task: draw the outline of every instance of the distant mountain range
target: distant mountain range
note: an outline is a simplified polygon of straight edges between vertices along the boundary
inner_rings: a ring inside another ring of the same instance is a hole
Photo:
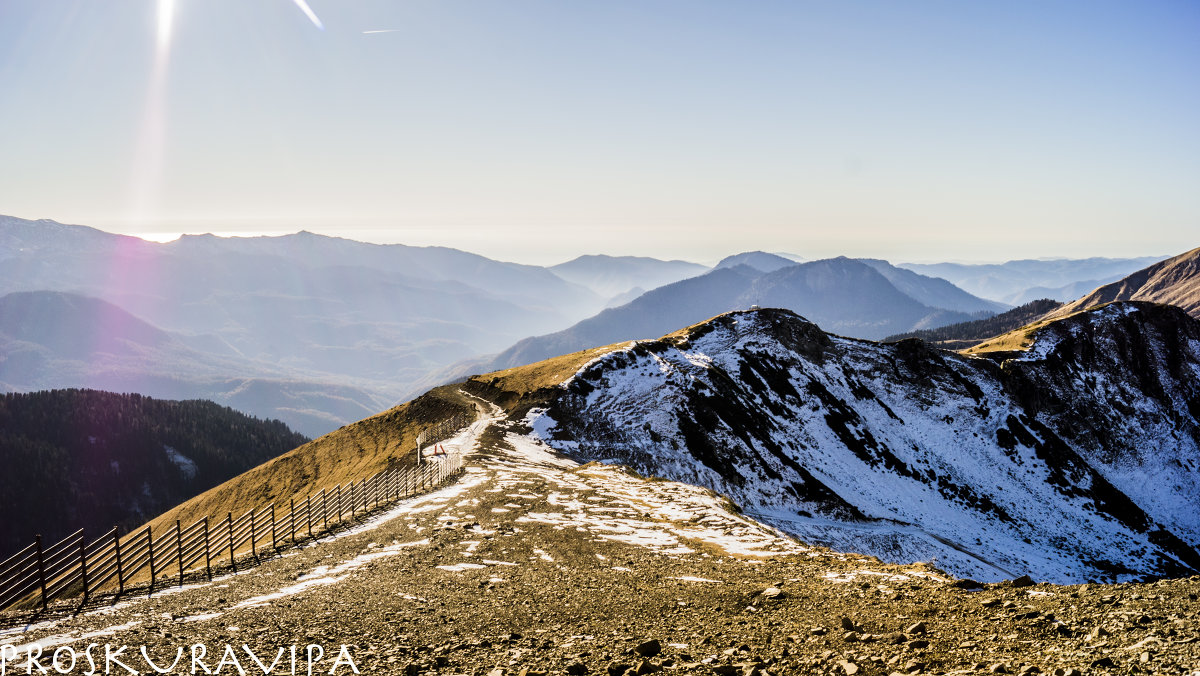
[[[19,392],[69,388],[88,388],[116,392],[139,393],[166,399],[206,399],[266,418],[284,419],[295,429],[313,437],[388,407],[389,400],[373,392],[353,386],[330,374],[311,373],[224,353],[221,349],[206,350],[202,340],[158,329],[107,301],[59,292],[15,292],[0,297],[0,390]]]
[[[552,266],[548,270],[567,281],[585,287],[605,298],[623,296],[635,291],[634,297],[648,290],[707,272],[709,268],[700,264],[677,260],[665,261],[652,258],[628,256],[585,255],[567,262]]]
[[[1083,297],[1068,303],[1061,303],[1047,299],[1037,300],[985,319],[948,325],[934,329],[916,331],[890,336],[886,340],[890,341],[914,337],[937,343],[942,347],[950,349],[993,348],[988,341],[1032,324],[1066,316],[1093,306],[1115,301],[1128,300],[1148,301],[1174,305],[1200,319],[1200,248],[1151,265],[1115,282],[1090,290]],[[1000,344],[1009,344],[1010,340],[1001,340]]]
[[[20,334],[22,359],[12,359],[2,380],[10,390],[45,386],[142,387],[149,381],[157,386],[137,391],[158,396],[211,396],[259,415],[276,416],[315,436],[364,416],[363,405],[377,412],[398,400],[432,370],[478,354],[494,352],[529,334],[556,330],[603,308],[606,298],[540,267],[503,263],[453,249],[374,245],[305,233],[281,237],[244,238],[188,237],[164,245],[87,228],[0,216],[0,296],[16,292],[54,291],[103,300],[122,309],[147,327],[110,314],[107,324],[91,324],[97,308],[58,302],[53,326],[0,327],[10,341]],[[110,360],[102,371],[88,364],[89,379],[75,380],[81,360],[58,349],[75,346],[54,345],[69,335],[110,354],[125,354],[125,362]],[[154,351],[138,363],[126,342]],[[214,390],[193,387],[198,381],[226,380]],[[114,331],[138,331],[118,338],[98,335]],[[30,320],[50,320],[51,314],[32,314]],[[249,386],[231,386],[244,379]]]
[[[976,296],[1002,302],[1012,306],[1019,305],[1041,298],[1047,298],[1065,303],[1098,286],[1119,279],[1164,257],[1139,257],[1134,258],[1047,259],[1043,260],[1023,259],[997,264],[976,264],[942,263],[925,264],[899,263],[898,267],[947,280],[956,286]]]
[[[308,441],[278,421],[263,421],[206,401],[164,401],[141,396],[73,389],[23,394],[0,394],[0,510],[4,527],[0,531],[0,561],[41,534],[47,546],[77,529],[84,528],[89,541],[117,524],[127,531],[159,513],[261,463]]]
[[[655,289],[620,307],[607,309],[562,331],[523,340],[501,353],[489,366],[496,370],[531,363],[560,354],[634,338],[659,335],[728,311],[756,306],[786,308],[797,312],[831,332],[855,337],[875,339],[903,331],[936,326],[986,316],[1005,306],[972,296],[945,282],[890,266],[885,261],[861,261],[842,257],[805,263],[792,263],[767,273],[746,265],[720,267],[706,274]]]
[[[760,272],[771,272],[785,267],[789,267],[800,261],[782,255],[758,251],[750,251],[728,256],[717,263],[713,269],[720,269],[731,268],[741,265],[749,267]]]
[[[1006,309],[1005,305],[969,294],[947,282],[874,260],[834,259],[797,264],[794,255],[751,251],[726,258],[713,270],[699,264],[639,257],[585,256],[549,268],[501,262],[450,248],[369,244],[304,232],[280,237],[222,238],[202,234],[160,244],[83,227],[0,216],[0,297],[25,293],[58,295],[7,297],[0,320],[0,388],[21,392],[50,387],[93,387],[170,398],[206,397],[260,416],[277,418],[314,437],[483,366],[522,363],[631,336],[653,336],[740,306],[773,305],[796,310],[833,332],[868,339],[978,318]],[[1071,269],[1070,262],[1052,262],[1058,268]]]

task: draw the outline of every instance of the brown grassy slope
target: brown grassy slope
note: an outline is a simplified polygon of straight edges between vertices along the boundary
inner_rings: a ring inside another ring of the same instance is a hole
[[[1089,294],[1046,315],[1050,319],[1064,317],[1095,305],[1121,300],[1142,300],[1179,306],[1194,317],[1200,318],[1200,247],[1183,254],[1160,262],[1138,271],[1116,282],[1099,287]]]
[[[1066,317],[1059,317],[1055,319],[1043,318],[1026,325],[983,341],[973,346],[958,351],[963,354],[981,354],[995,352],[1025,350],[1031,346],[1038,331],[1053,322]]]
[[[484,374],[471,376],[464,385],[464,389],[484,397],[502,407],[507,413],[512,414],[519,408],[528,408],[545,401],[544,393],[560,384],[572,376],[587,363],[600,356],[624,347],[630,343],[618,343],[571,353],[527,365]]]
[[[546,403],[553,389],[575,374],[587,363],[601,356],[632,345],[634,341],[626,341],[570,353],[531,364],[483,374],[471,376],[464,385],[465,390],[486,398],[500,406],[510,415],[517,413],[522,414],[531,407]],[[715,317],[668,334],[659,339],[663,341],[686,342],[696,330],[711,323]]]
[[[204,517],[221,518],[231,511],[236,518],[251,509],[261,509],[274,502],[278,511],[287,511],[289,499],[364,478],[397,465],[412,465],[415,460],[415,440],[420,429],[462,411],[475,411],[475,406],[452,386],[436,388],[412,401],[344,427],[260,465],[193,498],[150,521],[153,531],[172,526],[178,518],[185,527]]]

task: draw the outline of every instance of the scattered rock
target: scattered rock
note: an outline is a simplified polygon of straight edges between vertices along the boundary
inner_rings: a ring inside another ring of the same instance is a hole
[[[657,655],[661,652],[661,644],[659,640],[655,639],[651,639],[641,643],[634,648],[634,652],[639,655],[645,657],[653,657]]]
[[[846,676],[854,676],[860,672],[860,668],[856,663],[848,661],[840,661],[838,665]]]
[[[924,622],[918,622],[913,624],[906,628],[904,633],[911,635],[918,634],[925,634],[927,631],[927,627]]]
[[[571,676],[583,676],[589,673],[588,667],[584,664],[580,662],[573,662],[566,667],[566,673]]]
[[[1016,588],[1023,588],[1035,585],[1036,583],[1027,575],[1023,575],[1012,580],[1008,581],[1007,585]]]
[[[660,671],[661,667],[648,659],[641,659],[634,669],[634,673],[638,676],[643,676],[646,674],[654,673]]]

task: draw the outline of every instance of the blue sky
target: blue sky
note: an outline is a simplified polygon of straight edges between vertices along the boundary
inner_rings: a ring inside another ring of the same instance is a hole
[[[373,241],[448,245],[510,260],[551,264],[584,253],[636,254],[709,260],[743,249],[783,250],[812,258],[843,254],[903,260],[1000,260],[1015,257],[1172,254],[1200,245],[1200,4],[1193,2],[924,2],[486,1],[308,0],[320,28],[291,0],[4,0],[0,5],[0,213],[161,237],[178,232],[286,232],[306,229]]]

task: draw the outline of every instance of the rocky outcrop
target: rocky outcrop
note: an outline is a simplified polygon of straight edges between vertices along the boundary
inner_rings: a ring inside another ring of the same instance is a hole
[[[731,313],[667,339],[639,343],[596,360],[564,385],[560,396],[532,424],[554,446],[581,459],[615,460],[645,473],[707,486],[727,495],[744,510],[812,542],[898,561],[931,560],[959,575],[997,580],[1027,573],[1038,579],[1063,582],[1187,575],[1200,568],[1200,324],[1176,308],[1143,303],[1114,304],[1045,325],[1027,351],[968,358],[913,340],[887,345],[830,336],[795,314],[779,309]]]

